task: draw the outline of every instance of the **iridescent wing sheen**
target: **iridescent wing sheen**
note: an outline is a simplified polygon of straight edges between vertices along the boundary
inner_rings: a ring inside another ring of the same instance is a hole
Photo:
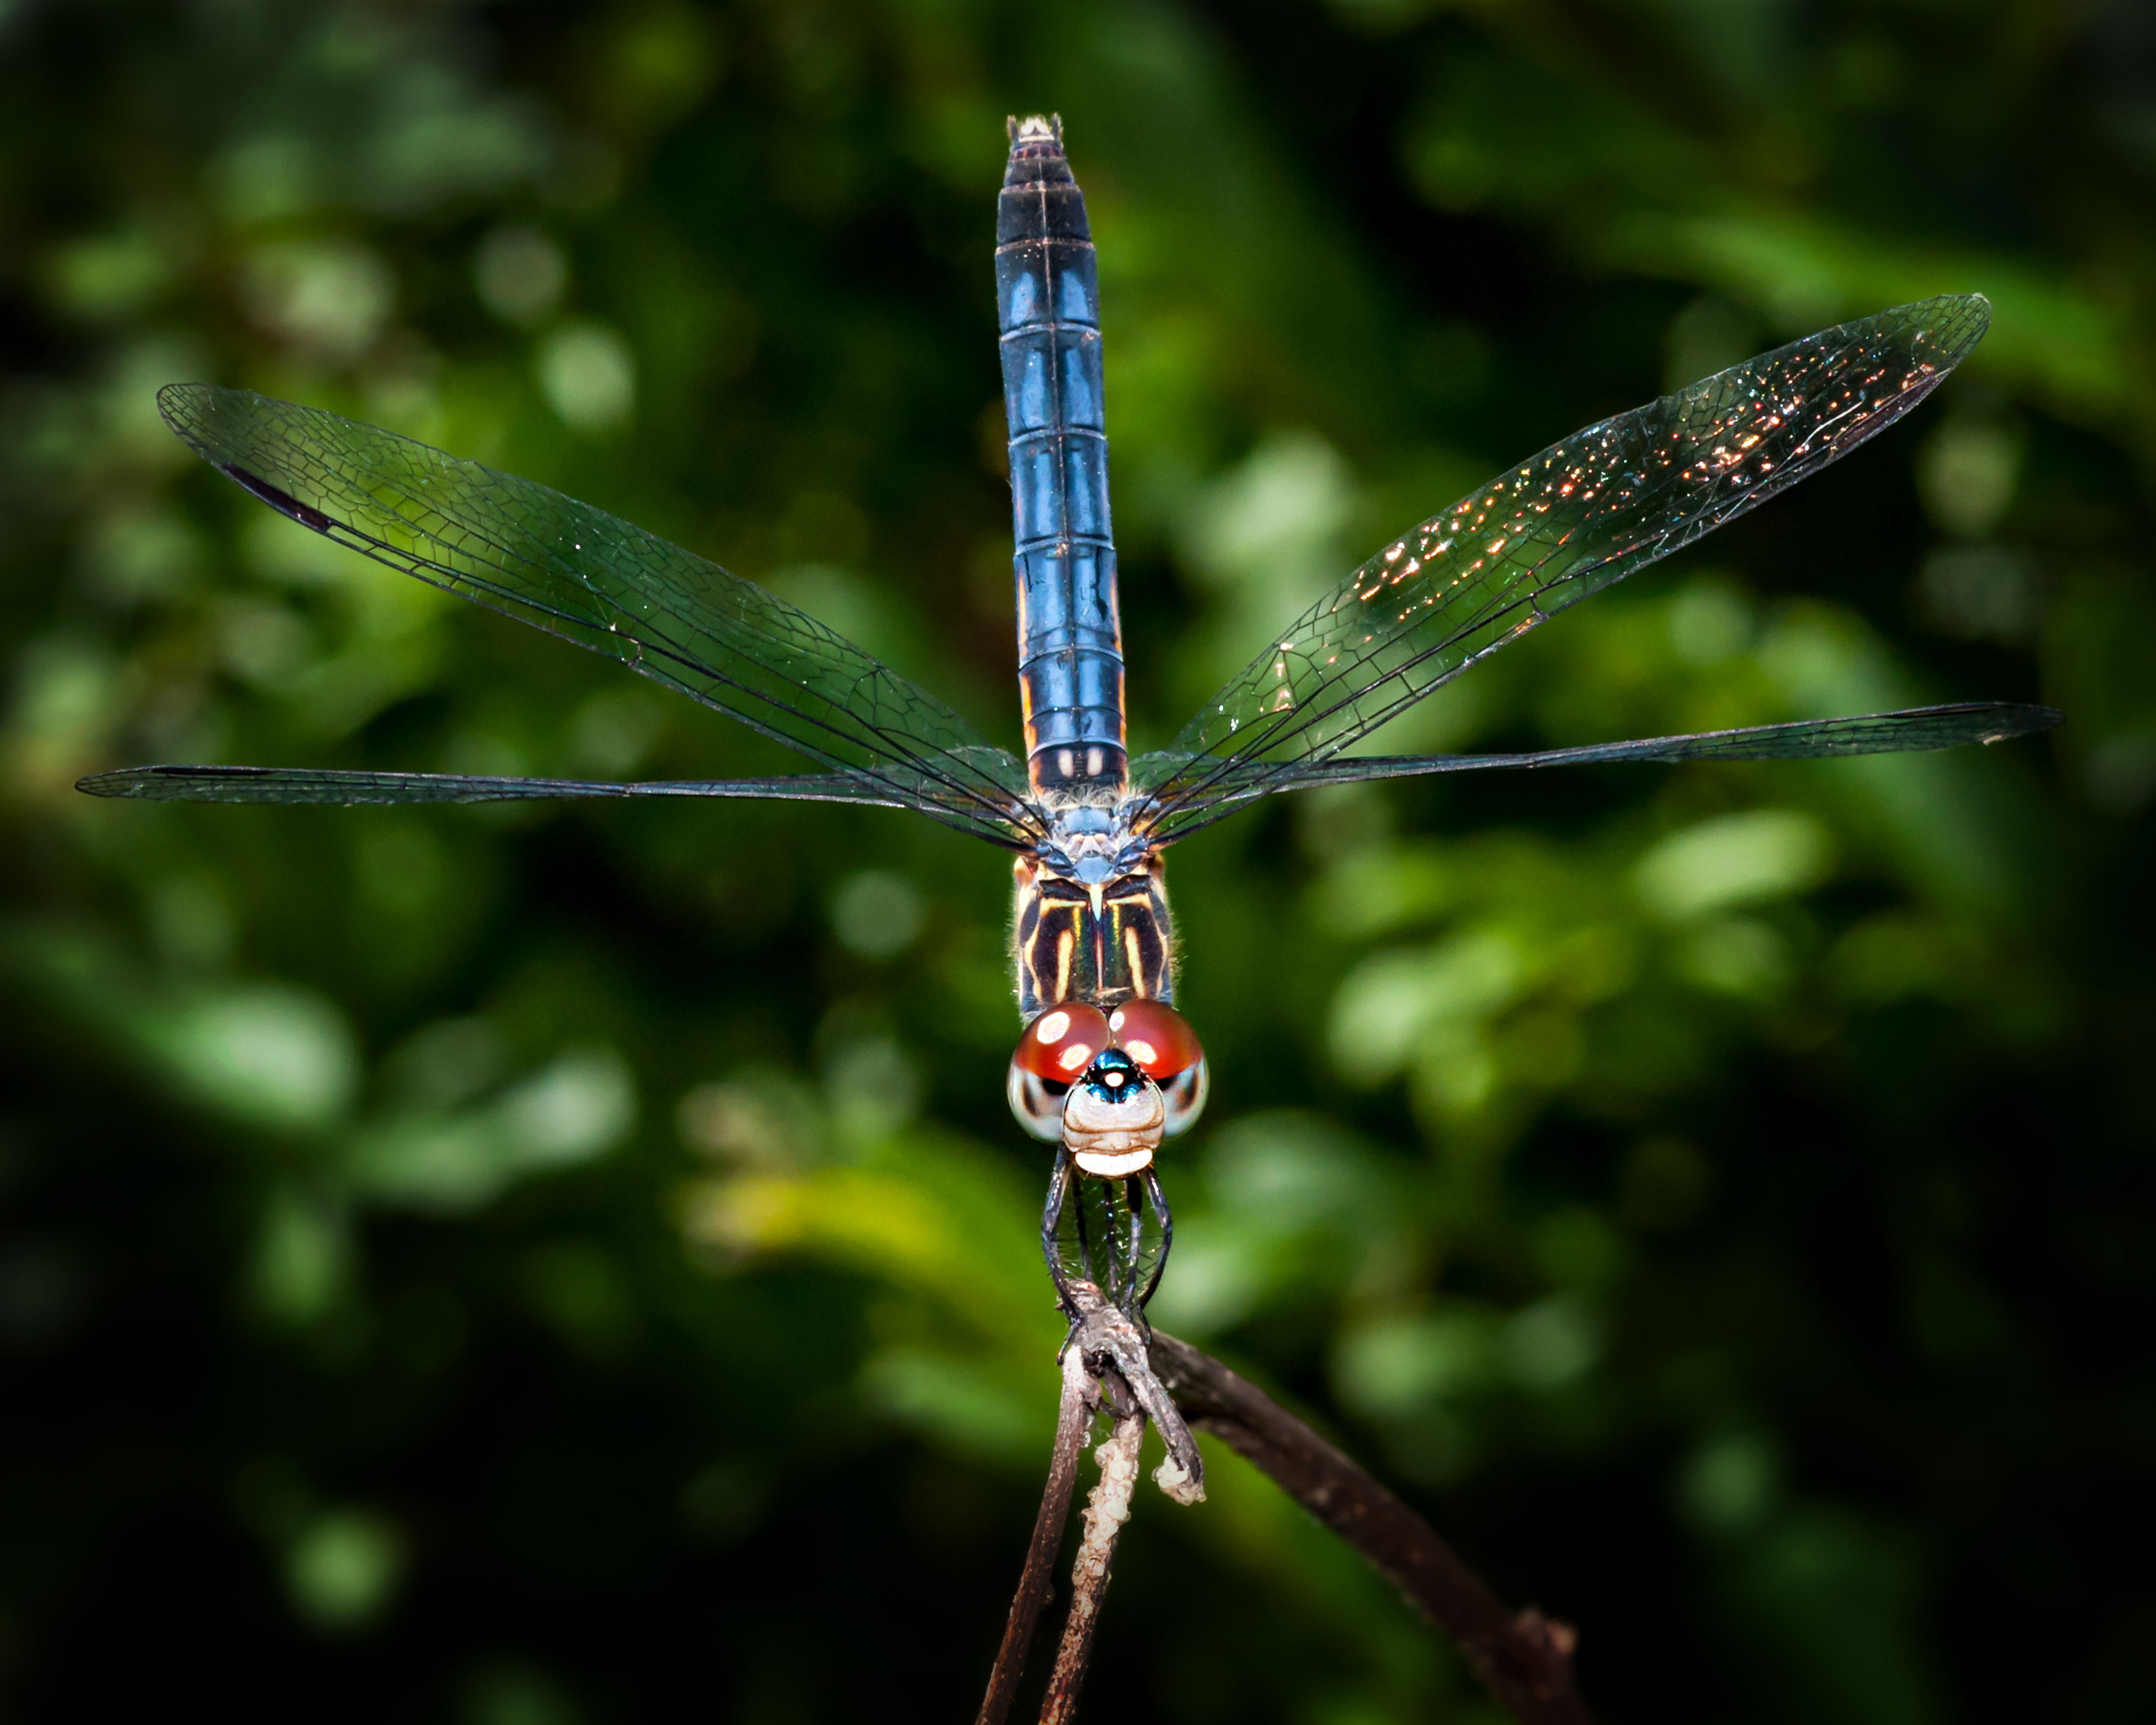
[[[1255,793],[1281,786],[1295,763],[1327,760],[1549,616],[1706,534],[1851,450],[1918,403],[1972,350],[1989,324],[1989,303],[1979,295],[1925,300],[1827,331],[1755,358],[1635,411],[1589,427],[1526,461],[1389,546],[1276,637],[1267,649],[1205,704],[1171,745],[1159,780],[1138,785],[1152,794],[1158,831],[1168,830],[1176,810],[1228,778]],[[1284,776],[1276,781],[1253,769],[1268,764]]]
[[[1622,762],[1799,759],[1940,750],[1974,743],[1989,744],[2048,729],[2061,721],[2062,714],[2046,706],[1984,702],[1944,705],[1872,715],[1812,720],[1512,754],[1343,757],[1320,762],[1250,763],[1213,773],[1204,790],[1186,797],[1149,829],[1159,843],[1182,838],[1265,794],[1322,785],[1460,772]],[[1138,757],[1133,773],[1164,782],[1195,764],[1188,757],[1164,753]]]
[[[607,655],[808,756],[855,784],[881,788],[883,797],[1001,844],[1027,841],[1040,831],[1022,762],[979,737],[957,712],[800,610],[733,574],[645,531],[548,489],[352,420],[240,391],[192,384],[168,386],[158,398],[167,423],[199,454],[257,497],[311,530],[403,572]]]

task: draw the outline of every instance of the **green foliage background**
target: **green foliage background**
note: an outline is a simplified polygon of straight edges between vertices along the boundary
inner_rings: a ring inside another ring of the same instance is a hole
[[[197,465],[155,418],[157,383],[204,377],[343,411],[560,486],[775,585],[1013,741],[1008,528],[988,254],[1006,112],[1060,109],[1098,237],[1135,728],[1156,745],[1265,632],[1389,535],[1570,429],[1804,331],[1944,289],[1991,295],[1992,335],[1936,402],[1834,472],[1500,657],[1380,739],[1386,749],[1529,747],[1970,696],[2047,699],[2070,714],[2054,737],[1948,757],[1600,772],[1358,789],[1241,817],[1173,854],[1188,1005],[1215,1064],[1210,1118],[1168,1159],[1179,1244],[1157,1316],[1277,1388],[1418,1502],[1507,1595],[1577,1623],[1587,1692],[1611,1721],[2117,1721],[2148,1716],[2156,995],[2149,983],[2156,579],[2148,562],[2156,28],[2133,0],[1406,0],[993,6],[977,0],[506,4],[14,0],[0,8],[0,564],[7,590],[0,1213],[0,1683],[20,1717],[114,1717],[183,1698],[234,1719],[790,1720],[967,1717],[999,1631],[1045,1457],[1058,1332],[1032,1247],[1043,1158],[1007,1121],[1004,861],[922,821],[841,807],[270,811],[94,803],[68,788],[85,770],[165,759],[677,777],[787,770],[773,749],[603,664],[315,542]],[[1455,1661],[1375,1582],[1224,1454],[1202,1510],[1142,1501],[1105,1623],[1091,1717],[1343,1724],[1491,1716]]]

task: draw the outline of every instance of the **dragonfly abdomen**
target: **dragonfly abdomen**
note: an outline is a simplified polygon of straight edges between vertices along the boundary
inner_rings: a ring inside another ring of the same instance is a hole
[[[1019,680],[1031,781],[1034,792],[1125,785],[1123,671],[1108,490],[1095,255],[1081,191],[1072,178],[1055,122],[1034,117],[1014,126],[1009,167],[998,206],[997,275],[1014,514]]]

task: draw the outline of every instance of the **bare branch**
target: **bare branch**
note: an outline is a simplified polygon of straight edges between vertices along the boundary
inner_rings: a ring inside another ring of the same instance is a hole
[[[1454,1640],[1477,1680],[1522,1725],[1591,1725],[1590,1717],[1577,1691],[1571,1665],[1576,1632],[1531,1608],[1514,1616],[1419,1515],[1306,1424],[1217,1361],[1187,1343],[1155,1330],[1149,1351],[1153,1369],[1196,1429],[1211,1432],[1254,1464],[1396,1586],[1413,1606]]]
[[[1162,1436],[1167,1455],[1153,1476],[1156,1485],[1173,1501],[1186,1507],[1204,1500],[1203,1462],[1193,1437],[1173,1397],[1157,1377],[1149,1352],[1150,1335],[1137,1321],[1106,1301],[1091,1283],[1073,1281],[1069,1291],[1082,1317],[1066,1347],[1084,1355],[1090,1368],[1100,1377],[1120,1378]]]
[[[1048,1476],[1029,1549],[988,1689],[976,1725],[1004,1725],[1023,1671],[1024,1661],[1049,1592],[1051,1570],[1074,1491],[1077,1462],[1092,1420],[1096,1399],[1091,1373],[1080,1349],[1068,1348],[1062,1363],[1062,1390],[1056,1435]]]
[[[977,1725],[1004,1725],[1022,1676],[1024,1663],[1050,1589],[1051,1568],[1073,1494],[1077,1459],[1100,1399],[1094,1380],[1100,1378],[1112,1393],[1121,1433],[1124,1421],[1152,1419],[1163,1436],[1167,1455],[1152,1476],[1162,1491],[1179,1504],[1204,1501],[1204,1468],[1194,1438],[1168,1392],[1153,1373],[1145,1331],[1086,1281],[1073,1281],[1067,1291],[1081,1315],[1062,1354],[1063,1387],[1055,1442],[1034,1532]],[[1074,1598],[1056,1674],[1067,1692],[1065,1709],[1075,1705],[1090,1648],[1091,1625],[1108,1578],[1103,1557],[1089,1604]],[[1083,1611],[1084,1633],[1070,1666],[1073,1633]],[[1127,1491],[1116,1525],[1127,1517]],[[1091,1538],[1095,1512],[1086,1517]]]
[[[1073,1569],[1072,1597],[1056,1661],[1040,1717],[1040,1725],[1069,1725],[1085,1678],[1100,1608],[1110,1580],[1111,1563],[1122,1527],[1129,1518],[1131,1501],[1137,1479],[1146,1418],[1134,1398],[1127,1394],[1117,1396],[1120,1408],[1112,1430],[1094,1452],[1101,1475],[1082,1517],[1085,1531]],[[1127,1392],[1127,1387],[1111,1378],[1111,1388]]]
[[[1170,1394],[1154,1374],[1144,1327],[1106,1300],[1091,1283],[1075,1280],[1064,1291],[1079,1315],[1062,1355],[1063,1386],[1055,1445],[1030,1544],[977,1725],[1004,1725],[1022,1676],[1024,1658],[1050,1589],[1050,1572],[1073,1492],[1077,1458],[1105,1389],[1117,1423],[1096,1454],[1105,1476],[1091,1497],[1071,1605],[1044,1717],[1066,1718],[1077,1702],[1117,1532],[1128,1514],[1129,1481],[1111,1491],[1111,1484],[1126,1473],[1134,1481],[1142,1427],[1149,1417],[1161,1432],[1167,1454],[1152,1478],[1172,1500],[1188,1506],[1204,1499],[1203,1465],[1194,1437]],[[1110,1470],[1109,1457],[1127,1438],[1129,1457]]]

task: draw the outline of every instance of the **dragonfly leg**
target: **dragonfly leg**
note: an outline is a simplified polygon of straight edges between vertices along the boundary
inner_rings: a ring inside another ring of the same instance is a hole
[[[1156,1169],[1148,1166],[1144,1173],[1146,1193],[1159,1220],[1160,1229],[1160,1247],[1152,1276],[1137,1304],[1141,1310],[1148,1302],[1157,1290],[1163,1273],[1172,1245],[1173,1224],[1171,1213]],[[1134,1216],[1138,1206],[1132,1204]]]
[[[1070,1189],[1070,1207],[1077,1261],[1086,1281],[1097,1284],[1105,1278],[1103,1271],[1095,1261],[1086,1212],[1086,1190],[1083,1181],[1066,1158],[1066,1179]]]
[[[1128,1212],[1127,1229],[1126,1287],[1118,1291],[1128,1299],[1131,1310],[1136,1311],[1141,1303],[1136,1297],[1137,1284],[1142,1262],[1143,1218],[1142,1204],[1143,1195],[1141,1180],[1134,1177],[1124,1182],[1124,1196]]]
[[[1056,1235],[1070,1191],[1071,1165],[1068,1153],[1059,1149],[1048,1189],[1042,1221],[1041,1242],[1046,1267],[1057,1291],[1059,1305],[1071,1321],[1074,1334],[1081,1313],[1062,1266]],[[1079,1221],[1082,1231],[1082,1204]]]

